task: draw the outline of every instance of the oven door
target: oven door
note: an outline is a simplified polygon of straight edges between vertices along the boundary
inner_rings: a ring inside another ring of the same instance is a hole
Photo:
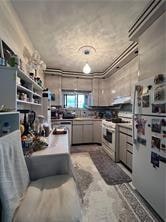
[[[103,127],[103,139],[107,141],[108,143],[112,145],[114,141],[115,131],[116,130],[113,130]]]
[[[116,161],[115,143],[115,131],[114,129],[110,129],[103,127],[103,131],[102,146],[103,148],[111,158],[112,160]]]

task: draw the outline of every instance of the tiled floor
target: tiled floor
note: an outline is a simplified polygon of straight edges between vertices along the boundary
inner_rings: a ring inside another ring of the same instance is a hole
[[[88,152],[87,151],[90,149],[94,150],[103,148],[100,146],[91,145],[89,146],[75,146],[74,150],[78,149],[78,153],[72,153],[72,159],[75,170],[75,175],[80,193],[80,196],[82,200],[83,218],[83,222],[143,222],[148,221],[154,222],[161,221],[155,217],[149,209],[137,196],[132,188],[129,184],[125,184],[112,186],[107,185],[99,173],[97,169],[92,161]],[[131,173],[127,170],[126,170],[122,164],[118,165],[131,177]],[[85,152],[80,152],[84,150]]]

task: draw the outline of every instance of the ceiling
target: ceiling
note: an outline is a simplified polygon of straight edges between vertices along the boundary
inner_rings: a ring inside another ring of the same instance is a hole
[[[82,72],[83,65],[87,61],[91,67],[93,73],[104,72],[111,64],[131,43],[128,38],[128,31],[130,27],[145,7],[149,0],[90,0],[92,1],[84,0],[79,0],[75,1],[69,0],[58,0],[12,0],[13,5],[34,46],[34,48],[38,50],[42,58],[46,63],[48,68],[53,68],[65,71],[76,72]],[[84,55],[79,48],[85,45],[89,45],[95,48],[97,50],[89,55]]]

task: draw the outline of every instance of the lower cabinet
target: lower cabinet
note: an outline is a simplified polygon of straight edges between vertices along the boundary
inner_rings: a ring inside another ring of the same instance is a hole
[[[86,124],[88,125],[84,124],[83,127],[83,136],[82,140],[83,138],[83,143],[92,143],[93,141],[93,124]]]
[[[126,142],[127,142],[126,138],[126,134],[120,133],[119,136],[119,159],[124,163],[126,163]]]
[[[83,135],[82,124],[78,125],[74,125],[73,123],[72,137],[72,144],[76,144],[83,143]]]
[[[101,121],[97,120],[99,121],[94,121],[93,124],[93,142],[96,143],[102,144],[102,121]]]
[[[72,144],[76,144],[91,143],[93,142],[93,122],[91,121],[73,121],[72,140]]]
[[[80,121],[75,120],[76,121],[73,121],[72,139],[72,144],[76,144],[93,143],[100,143],[101,145],[102,139],[102,132],[101,121],[97,120],[96,122],[95,120],[91,121],[86,120]]]
[[[119,128],[119,160],[125,164],[128,168],[132,170],[132,157],[133,153],[132,155],[133,150],[132,139],[132,131],[128,129],[123,128]]]
[[[132,168],[132,153],[131,152],[127,150],[126,153],[126,164],[131,170]]]

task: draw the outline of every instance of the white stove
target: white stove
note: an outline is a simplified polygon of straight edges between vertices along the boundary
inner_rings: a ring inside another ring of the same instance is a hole
[[[116,139],[117,133],[116,134],[117,130],[117,124],[106,120],[103,120],[102,123],[102,146],[105,152],[110,156],[112,160],[116,162],[118,157],[117,155],[118,155],[116,151],[116,141],[117,137]]]
[[[109,120],[103,120],[102,123],[102,146],[105,152],[110,156],[113,161],[118,162],[119,160],[118,143],[118,123],[114,123]],[[125,124],[131,124],[132,122],[132,114],[130,113],[126,113],[122,112],[117,116],[122,119],[122,123]]]

